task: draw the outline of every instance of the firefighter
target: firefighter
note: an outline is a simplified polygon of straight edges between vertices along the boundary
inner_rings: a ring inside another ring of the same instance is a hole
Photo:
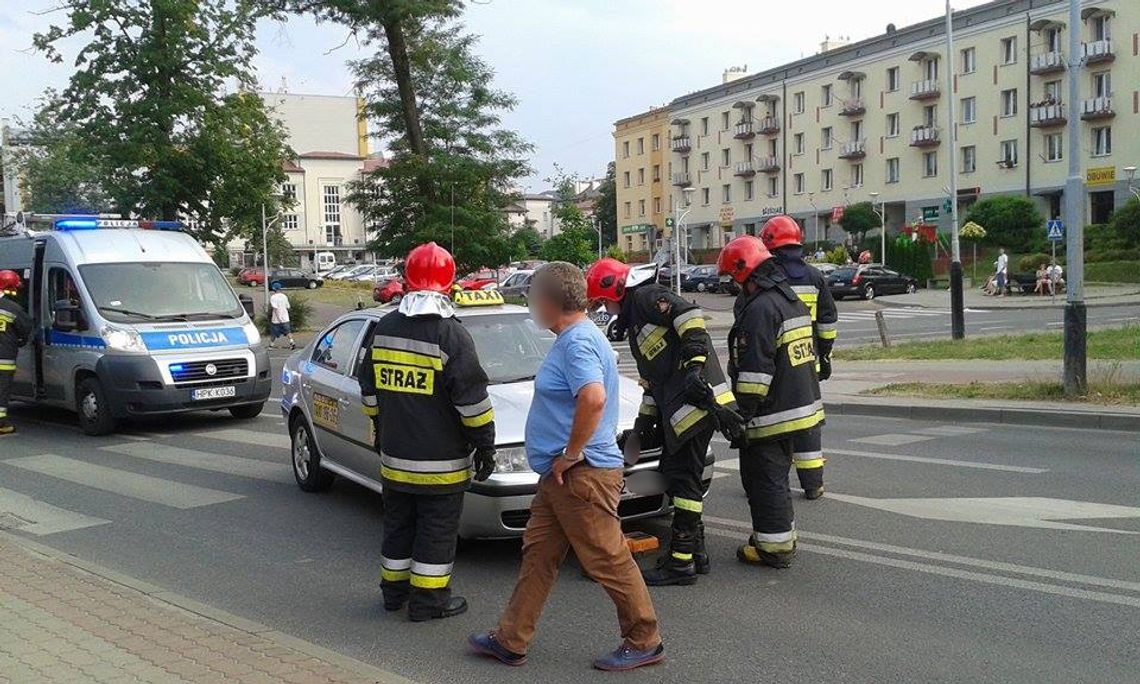
[[[470,484],[473,451],[476,481],[488,478],[495,466],[495,437],[494,414],[487,390],[488,382],[471,336],[455,316],[454,306],[448,295],[455,277],[455,261],[446,250],[432,242],[412,249],[406,260],[405,278],[408,291],[396,311],[383,317],[375,326],[366,362],[360,364],[359,376],[364,412],[374,418],[381,468],[385,514],[381,578],[385,610],[396,611],[407,605],[409,619],[416,622],[459,615],[467,610],[466,599],[451,594],[450,585],[464,492]]]
[[[18,349],[26,343],[33,329],[32,320],[24,310],[12,297],[16,296],[21,285],[21,278],[16,272],[9,270],[0,270],[0,436],[14,434],[15,428],[8,418],[8,408],[13,378],[15,373]]]
[[[818,377],[821,382],[832,376],[831,353],[837,337],[838,312],[824,275],[814,267],[806,263],[803,258],[802,230],[791,217],[781,215],[771,218],[762,229],[760,237],[787,277],[792,289],[809,310],[814,326]],[[823,470],[825,461],[822,448],[822,430],[818,426],[796,436],[793,455],[795,468],[806,499],[813,500],[824,494]]]
[[[792,288],[784,272],[758,237],[741,235],[722,249],[718,262],[719,273],[730,276],[742,287],[734,305],[734,324],[729,333],[729,373],[742,415],[748,422],[743,439],[739,441],[741,477],[751,511],[753,532],[748,542],[739,548],[736,555],[741,562],[789,568],[795,553],[796,537],[789,479],[796,436],[823,423],[824,413],[815,366],[814,334],[809,310]]]
[[[702,518],[703,500],[707,490],[703,480],[709,442],[716,426],[735,436],[744,426],[734,411],[735,400],[714,351],[701,309],[656,282],[656,264],[634,268],[609,257],[596,262],[586,273],[588,300],[604,302],[608,313],[619,315],[615,324],[623,334],[628,331],[630,349],[636,361],[644,392],[635,427],[621,436],[622,446],[635,432],[642,448],[663,444],[661,467],[674,508],[669,548],[654,568],[644,572],[645,582],[651,586],[695,584],[698,575],[710,572],[710,563],[705,548]]]

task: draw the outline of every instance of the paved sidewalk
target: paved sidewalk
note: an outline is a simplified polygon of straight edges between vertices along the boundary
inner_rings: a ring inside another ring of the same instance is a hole
[[[1064,307],[1066,294],[1061,290],[1055,297],[1036,295],[1008,295],[1004,297],[985,296],[978,288],[968,288],[963,292],[965,308],[986,309],[1027,309]],[[1140,305],[1140,285],[1086,285],[1085,292],[1086,306]],[[908,295],[893,295],[877,297],[874,301],[883,306],[898,306],[948,309],[950,305],[950,292],[946,289],[920,289],[916,293]]]
[[[407,682],[401,678],[246,620],[217,611],[17,537],[0,532],[0,682],[152,682],[161,683],[234,681],[252,683]]]

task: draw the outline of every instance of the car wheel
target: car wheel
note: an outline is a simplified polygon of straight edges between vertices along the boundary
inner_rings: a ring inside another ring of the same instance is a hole
[[[606,338],[613,342],[619,342],[623,340],[625,336],[616,329],[616,318],[607,324],[606,331]]]
[[[708,289],[707,288],[706,284],[702,282],[697,284],[696,288],[698,292],[704,292]]]
[[[876,293],[873,285],[868,285],[864,287],[862,294],[863,299],[868,300],[872,300],[876,295]]]
[[[906,294],[915,294],[917,289],[916,283],[912,282],[908,282],[906,286]]]
[[[390,302],[396,304],[397,304],[402,300],[403,296],[402,294],[395,294],[391,297]]]
[[[318,286],[318,282],[314,280],[310,280],[307,284],[307,288],[310,289],[316,289]]]
[[[263,410],[265,403],[261,402],[259,403],[242,405],[231,407],[228,410],[233,418],[243,420],[253,419],[260,415]]]
[[[80,426],[85,434],[92,436],[103,436],[114,432],[117,422],[110,410],[110,406],[100,382],[97,378],[91,377],[85,379],[78,385],[76,395],[76,407]]]
[[[320,467],[320,452],[304,419],[298,416],[291,421],[291,444],[292,466],[295,478],[300,489],[307,492],[319,492],[327,489],[333,482],[336,476]]]

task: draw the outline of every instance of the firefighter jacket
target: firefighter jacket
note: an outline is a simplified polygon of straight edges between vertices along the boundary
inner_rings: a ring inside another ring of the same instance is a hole
[[[798,246],[790,246],[776,249],[774,256],[786,275],[793,290],[808,308],[814,325],[817,354],[822,357],[830,357],[838,332],[838,311],[825,277],[818,269],[804,262],[802,248]]]
[[[19,304],[5,296],[0,296],[0,371],[16,371],[17,350],[26,343],[32,331],[33,325],[31,319]]]
[[[692,364],[703,364],[703,376],[712,388],[716,403],[735,409],[735,399],[724,375],[707,331],[702,310],[661,285],[650,283],[630,289],[624,298],[621,316],[628,331],[631,351],[636,361],[644,392],[639,414],[656,417],[661,424],[667,449],[672,450],[702,430],[713,418],[708,407],[688,404],[685,397],[685,379],[687,367]]]
[[[488,381],[470,334],[455,317],[446,296],[417,291],[404,299],[399,310],[383,317],[374,327],[371,343],[363,352],[369,356],[361,362],[358,377],[361,387],[364,413],[378,417],[377,425],[383,486],[398,491],[421,494],[445,494],[464,490],[469,486],[472,450],[495,447],[494,413],[487,389]],[[442,301],[429,301],[434,296]]]
[[[817,372],[811,317],[806,305],[798,297],[781,269],[769,261],[762,264],[750,277],[759,289],[750,295],[743,289],[734,306],[735,321],[728,338],[730,358],[728,370],[743,415],[747,419],[746,438],[747,443],[786,438],[820,424],[825,420]]]

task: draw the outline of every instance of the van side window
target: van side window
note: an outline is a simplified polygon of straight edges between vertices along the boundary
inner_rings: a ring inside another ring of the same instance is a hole
[[[54,267],[49,271],[48,282],[48,299],[47,304],[51,309],[54,318],[57,303],[65,301],[76,307],[82,307],[80,291],[71,275],[66,269],[59,267]]]

